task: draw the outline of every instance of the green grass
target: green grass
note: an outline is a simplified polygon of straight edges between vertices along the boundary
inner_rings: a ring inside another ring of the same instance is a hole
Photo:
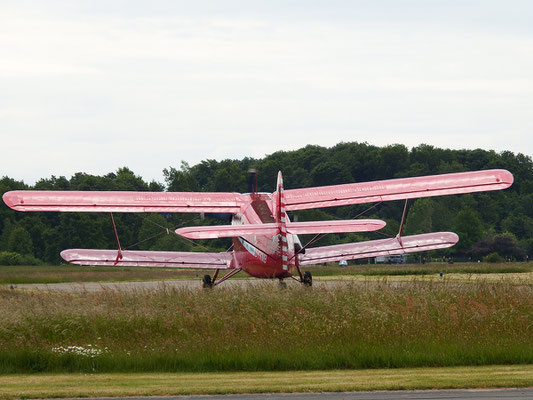
[[[533,286],[502,281],[496,284],[481,281],[465,284],[458,283],[414,281],[407,285],[383,281],[371,281],[328,289],[310,289],[298,286],[282,290],[269,284],[240,287],[219,287],[209,290],[164,287],[156,290],[114,291],[75,294],[0,290],[0,373],[55,372],[176,372],[311,370],[369,368],[385,368],[533,363]],[[52,349],[73,345],[100,350],[95,358]]]
[[[7,284],[50,283],[73,282],[99,282],[161,280],[184,279],[195,279],[202,276],[206,273],[200,270],[187,269],[165,268],[93,267],[85,267],[65,264],[60,266],[0,266],[0,284]]]
[[[81,282],[106,282],[158,280],[193,279],[203,276],[206,272],[201,270],[166,268],[88,267],[69,265],[59,266],[0,266],[0,284],[14,285],[19,284],[42,283]],[[357,276],[396,276],[419,275],[430,275],[442,272],[446,274],[453,273],[480,274],[533,272],[533,263],[516,263],[495,264],[483,263],[458,263],[454,264],[440,263],[393,265],[379,265],[367,264],[357,265],[341,268],[336,265],[304,267],[304,269],[312,272],[315,277],[348,275]],[[239,278],[247,277],[245,273],[240,273]]]
[[[533,386],[533,365],[521,365],[519,366],[493,366],[471,367],[394,369],[309,371],[271,372],[195,373],[177,373],[79,374],[42,374],[6,375],[0,376],[0,399],[23,398],[95,397],[164,396],[172,395],[292,392],[317,392],[434,389],[529,387]]]
[[[458,263],[452,264],[437,262],[436,263],[418,264],[391,265],[377,264],[363,264],[350,266],[341,268],[337,266],[315,266],[310,268],[314,276],[331,276],[348,275],[371,276],[394,276],[417,275],[432,275],[442,272],[446,274],[454,273],[469,274],[517,273],[529,272],[533,272],[533,263],[516,262],[510,263]]]

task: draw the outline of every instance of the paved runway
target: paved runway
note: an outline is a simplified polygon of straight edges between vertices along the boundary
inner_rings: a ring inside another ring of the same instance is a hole
[[[426,400],[446,400],[450,399],[457,400],[497,400],[501,399],[510,400],[529,400],[533,399],[533,388],[527,389],[509,389],[487,390],[441,390],[419,391],[387,391],[365,392],[311,393],[273,394],[219,395],[185,396],[151,397],[99,398],[99,400],[116,400],[120,399],[137,400],[226,400],[232,399],[239,400],[351,400],[384,400],[403,399]],[[92,400],[89,397],[85,400]]]

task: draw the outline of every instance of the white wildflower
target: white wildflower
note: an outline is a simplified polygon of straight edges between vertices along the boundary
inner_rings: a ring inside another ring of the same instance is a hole
[[[94,347],[90,344],[86,347],[80,346],[60,346],[52,348],[52,352],[63,354],[71,354],[84,357],[90,358],[94,358],[102,354],[103,352],[101,349]],[[107,347],[105,350],[107,351]]]

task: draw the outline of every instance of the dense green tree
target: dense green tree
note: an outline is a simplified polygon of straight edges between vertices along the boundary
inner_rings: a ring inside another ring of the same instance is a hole
[[[533,218],[527,215],[510,215],[501,222],[501,226],[503,230],[509,232],[513,233],[516,237],[527,238],[533,237]]]
[[[390,179],[399,176],[401,177],[404,170],[408,168],[409,164],[409,150],[403,145],[395,144],[397,145],[390,145],[379,149],[378,153],[380,168],[379,173],[380,179]]]
[[[7,243],[7,251],[14,252],[23,255],[29,255],[33,256],[33,243],[30,235],[28,231],[21,226],[15,226],[10,232]]]
[[[532,255],[533,217],[533,161],[527,155],[483,150],[458,150],[442,149],[423,144],[410,149],[398,144],[381,147],[355,142],[342,142],[330,148],[311,145],[292,151],[278,151],[260,159],[246,158],[239,160],[205,160],[191,166],[185,163],[163,170],[167,190],[172,191],[225,191],[248,192],[247,171],[252,167],[258,169],[258,191],[274,192],[278,171],[283,171],[285,189],[414,176],[495,168],[506,168],[514,174],[514,184],[508,190],[456,196],[437,197],[410,201],[404,235],[436,231],[456,231],[460,236],[460,242],[455,248],[456,253],[468,256],[474,241],[479,248],[486,237],[499,237],[500,248],[492,243],[490,250],[506,257],[519,255],[508,243],[518,246],[525,253]],[[25,237],[22,242],[31,243],[33,253],[47,262],[60,262],[59,253],[62,249],[75,247],[98,248],[116,248],[115,239],[108,214],[44,213],[22,213],[11,210],[1,202],[0,207],[0,251],[8,251],[10,235]],[[9,190],[30,189],[53,190],[138,190],[163,191],[166,186],[155,181],[148,183],[127,167],[123,167],[102,177],[79,172],[68,178],[61,176],[41,179],[31,187],[8,177],[0,178],[0,195]],[[362,215],[386,220],[388,225],[382,232],[357,235],[327,235],[318,244],[323,245],[362,239],[378,239],[384,235],[394,236],[397,232],[403,209],[404,201],[394,201],[381,204],[367,204],[293,212],[290,217],[302,220],[347,219]],[[199,224],[228,223],[227,218],[197,220],[198,214],[144,214],[116,213],[114,217],[123,248],[134,245],[161,229],[148,221],[156,222],[165,227],[172,227]],[[201,242],[201,246],[165,233],[134,248],[183,250],[226,249],[230,240],[222,239]],[[515,240],[500,235],[508,231]]]
[[[505,233],[501,234],[488,236],[476,242],[472,247],[472,254],[480,258],[490,254],[495,253],[506,259],[514,258],[517,259],[522,259],[525,257],[526,251],[522,248],[514,235],[509,233]]]
[[[191,169],[188,163],[182,161],[181,165],[179,170],[172,167],[168,169],[164,169],[163,172],[168,191],[199,191],[199,186],[194,175],[191,173]]]
[[[405,223],[405,233],[412,234],[417,234],[430,232],[434,231],[434,220],[436,212],[435,211],[437,206],[435,201],[430,198],[416,200],[414,203],[409,209]]]
[[[123,167],[118,169],[114,182],[116,190],[142,191],[148,191],[148,184],[140,177],[135,175],[128,167]]]
[[[219,192],[247,192],[246,175],[246,171],[241,170],[235,163],[227,162],[226,161],[226,165],[215,172],[213,178],[213,186],[212,191]]]
[[[48,179],[41,179],[34,184],[34,189],[43,190],[70,190],[70,182],[63,175],[57,178],[53,175]]]
[[[138,235],[139,249],[144,250],[163,250],[163,248],[158,248],[158,246],[153,245],[160,236],[170,234],[165,230],[170,227],[167,221],[163,215],[159,214],[149,214],[143,219],[140,227],[138,231]]]
[[[349,171],[346,166],[334,161],[326,161],[318,164],[311,170],[310,176],[315,186],[319,186],[332,185],[336,184],[349,183],[353,181]]]
[[[469,207],[464,207],[457,215],[455,219],[455,232],[459,235],[460,241],[455,247],[456,252],[465,254],[470,252],[472,245],[483,237],[484,233],[484,229],[483,224],[477,213]]]

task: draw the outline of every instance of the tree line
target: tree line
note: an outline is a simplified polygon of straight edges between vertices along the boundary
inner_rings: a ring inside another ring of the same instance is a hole
[[[433,253],[434,257],[451,256],[463,259],[510,259],[523,260],[533,254],[533,163],[531,157],[510,151],[462,150],[443,149],[424,144],[410,149],[400,144],[379,147],[364,143],[350,142],[328,147],[309,145],[295,151],[279,151],[260,159],[246,158],[239,160],[205,160],[192,166],[184,162],[179,166],[163,169],[164,182],[146,182],[126,166],[101,177],[79,172],[69,178],[62,176],[41,179],[32,186],[5,176],[0,181],[0,194],[12,190],[119,190],[152,191],[217,191],[248,192],[248,169],[255,168],[258,172],[258,191],[274,192],[278,170],[283,171],[285,189],[488,169],[503,168],[513,173],[515,181],[511,188],[501,191],[420,199],[410,202],[403,234],[413,234],[437,231],[452,231],[459,234],[460,242],[452,248]],[[60,263],[60,250],[68,248],[115,248],[115,241],[109,215],[96,213],[22,213],[11,210],[2,202],[0,206],[0,264]],[[151,250],[200,251],[225,251],[232,243],[226,239],[193,242],[172,234],[172,230],[179,226],[228,223],[228,215],[172,214],[133,214],[124,213],[114,215],[123,248]],[[403,201],[381,203],[375,207],[370,204],[297,211],[289,214],[293,220],[349,219],[358,216],[383,219],[388,224],[381,232],[363,234],[331,234],[322,238],[316,245],[327,245],[396,236],[404,205]]]

